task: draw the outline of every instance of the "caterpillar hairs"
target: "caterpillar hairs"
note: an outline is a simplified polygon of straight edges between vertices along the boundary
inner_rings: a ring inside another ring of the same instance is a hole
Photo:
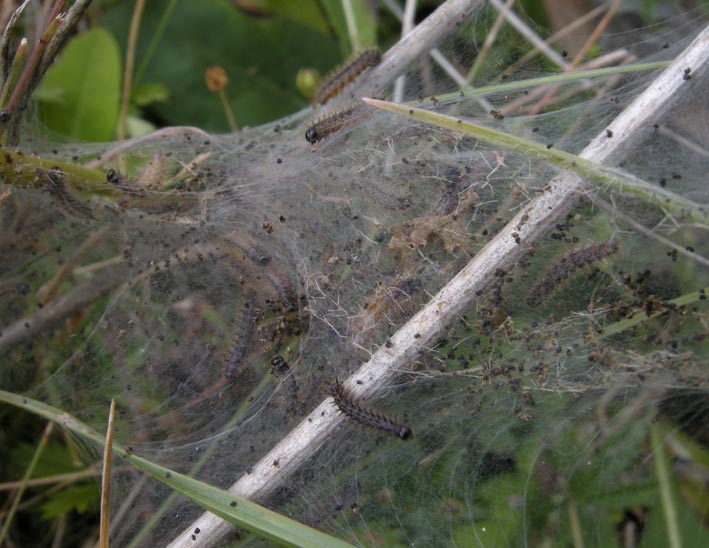
[[[321,140],[336,132],[343,127],[343,125],[351,119],[355,107],[351,107],[342,111],[331,114],[317,121],[306,131],[305,136],[306,140],[312,145]]]
[[[346,388],[337,379],[331,388],[331,395],[339,411],[351,419],[362,424],[378,429],[390,435],[395,436],[403,440],[409,440],[413,435],[412,431],[408,426],[401,423],[395,419],[378,412],[367,407],[350,394]]]
[[[365,69],[378,65],[381,59],[381,55],[379,51],[375,49],[371,49],[363,52],[327,75],[324,79],[316,94],[316,102],[323,105],[329,100],[339,94],[346,86],[357,78]]]
[[[550,266],[540,281],[530,291],[527,298],[527,304],[532,307],[538,306],[544,299],[556,291],[560,285],[573,276],[584,267],[599,261],[611,255],[617,251],[617,243],[594,242],[578,248],[571,250]]]

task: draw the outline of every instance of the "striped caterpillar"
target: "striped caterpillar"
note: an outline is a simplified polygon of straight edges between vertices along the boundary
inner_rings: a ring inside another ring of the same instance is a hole
[[[323,105],[329,100],[339,94],[347,85],[353,81],[365,70],[370,67],[376,66],[381,61],[381,55],[379,51],[375,49],[371,49],[363,52],[346,63],[337,68],[326,76],[323,81],[316,94],[316,102]]]
[[[413,434],[410,428],[394,419],[369,408],[364,405],[352,396],[337,379],[331,388],[331,394],[338,409],[341,412],[351,419],[362,424],[381,430],[390,435],[398,437],[403,440],[407,440],[411,438]]]
[[[312,145],[341,129],[344,124],[349,121],[355,108],[351,107],[347,109],[330,115],[317,121],[306,131],[305,136],[306,140]]]
[[[538,306],[544,299],[556,291],[562,283],[575,275],[581,268],[599,261],[615,253],[617,249],[617,243],[592,243],[572,250],[564,255],[549,268],[539,282],[532,288],[527,297],[527,304],[532,307]]]
[[[230,379],[240,372],[253,343],[252,338],[254,333],[256,317],[255,304],[251,299],[246,299],[242,308],[241,314],[238,320],[238,325],[230,344],[224,353],[223,359],[224,365],[224,376]]]
[[[54,167],[44,172],[47,179],[46,190],[53,195],[66,213],[71,216],[92,219],[94,219],[91,208],[85,205],[66,190],[63,173],[58,167]]]

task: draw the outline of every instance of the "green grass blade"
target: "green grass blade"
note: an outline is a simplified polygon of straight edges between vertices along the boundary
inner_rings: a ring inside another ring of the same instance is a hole
[[[348,543],[311,528],[265,508],[246,499],[237,497],[225,491],[173,471],[128,452],[121,446],[114,443],[113,448],[114,453],[123,458],[129,463],[186,496],[207,510],[237,526],[285,546],[336,548],[352,547]],[[4,402],[46,418],[94,443],[100,448],[104,443],[103,436],[71,415],[54,407],[32,399],[2,390],[0,390],[0,402]]]
[[[576,155],[555,148],[465,120],[415,107],[369,98],[362,99],[368,105],[419,121],[467,135],[491,145],[507,148],[526,155],[531,158],[539,158],[557,166],[574,172],[581,177],[593,180],[623,192],[635,194],[658,207],[669,209],[677,214],[685,214],[702,225],[709,226],[709,213],[703,206],[656,185],[650,183],[621,170],[596,163]]]
[[[676,504],[672,489],[670,477],[670,466],[668,464],[663,441],[661,437],[660,427],[657,423],[650,426],[650,440],[652,451],[654,456],[655,470],[660,490],[663,511],[667,528],[669,546],[672,548],[681,548],[682,544]]]

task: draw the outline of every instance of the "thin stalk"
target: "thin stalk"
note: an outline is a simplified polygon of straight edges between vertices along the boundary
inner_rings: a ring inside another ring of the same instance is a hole
[[[31,92],[29,85],[30,81],[33,76],[48,42],[56,32],[63,19],[60,14],[50,21],[40,37],[23,69],[7,103],[6,110],[10,115],[10,117],[16,115],[25,95]],[[0,138],[3,135],[7,126],[8,120],[0,121]]]
[[[111,464],[113,440],[115,409],[115,400],[111,399],[106,436],[104,447],[100,512],[99,548],[109,548],[110,503],[110,490]]]
[[[238,126],[234,117],[233,111],[226,95],[225,91],[223,90],[218,91],[218,95],[227,119],[231,131],[238,131]]]
[[[627,330],[648,320],[664,314],[669,310],[663,307],[649,314],[644,311],[604,327],[602,332],[596,336],[600,339],[607,338]],[[683,295],[667,302],[669,306],[681,307],[705,299],[709,292],[709,286],[697,290]]]
[[[61,548],[64,539],[64,535],[66,530],[67,520],[67,516],[70,514],[63,514],[57,518],[56,524],[57,524],[55,535],[52,543],[51,548]]]
[[[499,12],[497,18],[485,39],[483,45],[466,77],[466,82],[471,85],[488,54],[507,15],[511,7],[515,0],[508,0]]]
[[[353,548],[350,544],[309,527],[233,494],[168,469],[136,455],[119,444],[114,444],[114,450],[117,455],[162,483],[180,492],[210,511],[215,513],[239,526],[284,545],[304,547],[321,546],[325,548]],[[103,436],[70,414],[59,409],[30,398],[0,390],[0,401],[43,417],[55,422],[97,446],[103,446],[105,441]],[[191,530],[186,539],[194,546]]]
[[[606,9],[606,4],[598,6],[572,22],[570,24],[554,33],[543,42],[548,45],[553,44],[600,14]],[[535,57],[542,51],[535,45],[532,49],[523,55],[520,59],[516,61],[510,66],[506,68],[503,74],[511,74]]]
[[[462,22],[484,6],[484,0],[448,0],[402,39],[383,56],[381,63],[368,71],[366,77],[354,82],[347,93],[335,98],[331,103],[333,111],[343,107],[350,101],[349,97],[359,97],[380,93],[399,76],[405,72],[408,67],[420,57],[432,49],[446,36]]]
[[[88,185],[93,188],[96,183],[106,183],[106,176],[104,171],[89,168],[73,163],[39,157],[0,147],[0,173],[4,178],[5,182],[11,182],[12,186],[27,187],[37,187],[36,172],[38,168],[46,170],[56,167],[60,169],[66,178],[67,186],[71,187],[74,179]],[[107,183],[100,186],[106,186],[108,190],[112,190]],[[116,194],[115,188],[108,194]]]
[[[135,74],[134,80],[140,82],[149,62],[152,58],[155,51],[158,45],[177,2],[177,0],[170,0],[164,11],[156,29],[153,34],[151,41]]]
[[[135,52],[139,28],[145,3],[145,0],[136,0],[130,24],[123,82],[123,86],[117,138],[121,140],[125,139],[127,135],[127,121],[132,84],[133,71],[135,58]]]
[[[0,74],[3,80],[7,79],[9,74],[10,54],[10,44],[12,35],[15,27],[25,8],[28,4],[30,0],[24,0],[24,2],[16,8],[10,17],[6,25],[0,40]]]
[[[576,71],[572,72],[561,72],[547,76],[494,84],[473,88],[466,88],[462,90],[467,97],[474,97],[497,93],[503,93],[540,86],[565,83],[592,78],[657,70],[668,67],[671,61],[658,61],[651,62]],[[459,92],[437,95],[437,101],[442,102],[450,100],[458,101],[461,97]],[[423,102],[424,107],[429,103]]]
[[[654,457],[655,471],[660,489],[661,501],[667,529],[668,540],[670,548],[682,548],[682,543],[675,499],[673,495],[669,473],[669,466],[665,452],[663,440],[661,438],[660,426],[656,423],[650,426],[650,441],[652,450]]]
[[[362,50],[362,43],[356,22],[352,4],[352,0],[341,0],[341,2],[345,18],[352,51],[356,52]]]
[[[0,95],[0,108],[4,108],[7,103],[9,95],[15,86],[19,77],[21,71],[24,66],[27,55],[27,45],[28,43],[26,38],[22,38],[19,44],[7,78],[3,85],[2,91]]]
[[[32,459],[26,469],[23,477],[21,481],[21,485],[16,493],[3,525],[2,530],[0,530],[0,545],[2,545],[6,537],[15,514],[18,508],[21,499],[27,486],[28,481],[35,469],[36,465],[46,446],[55,424],[52,421],[48,422],[33,455]]]
[[[544,41],[519,18],[513,11],[507,13],[506,19],[513,27],[533,45],[549,58],[549,60],[563,69],[569,64],[559,54]],[[491,5],[501,12],[503,8],[502,0],[489,0]]]
[[[573,60],[564,70],[571,71],[579,64],[590,48],[594,45],[609,23],[619,6],[622,0],[615,0],[584,44],[579,50]],[[537,114],[547,105],[551,102],[556,89],[553,88],[548,91],[531,112],[531,114]]]
[[[616,0],[609,8],[592,33],[577,53],[569,66],[568,70],[572,69],[578,65],[591,47],[595,44],[607,26],[621,4],[622,0]]]
[[[362,100],[369,105],[436,126],[465,134],[492,145],[508,148],[532,158],[540,158],[559,167],[573,171],[578,175],[627,193],[637,194],[648,202],[660,207],[664,207],[676,212],[686,214],[694,220],[705,225],[709,225],[709,214],[702,206],[670,191],[615,168],[609,167],[561,150],[507,133],[442,114],[415,107],[368,98]]]
[[[401,22],[402,22],[401,36],[402,38],[408,34],[414,27],[414,20],[416,8],[416,0],[406,0],[405,8],[403,13]],[[394,103],[399,103],[403,100],[406,76],[402,75],[396,79],[394,88],[393,99]]]
[[[31,479],[27,482],[27,486],[31,487],[54,484],[63,482],[72,483],[82,479],[91,478],[98,475],[98,467],[92,466],[78,472],[75,472],[42,477]],[[0,492],[17,489],[21,486],[22,482],[20,480],[8,482],[0,483]]]
[[[584,548],[584,544],[581,526],[579,517],[577,504],[572,499],[568,505],[568,509],[570,525],[574,546],[574,548]]]
[[[43,51],[36,68],[29,73],[28,81],[17,100],[16,104],[10,112],[15,113],[23,112],[32,93],[39,83],[46,72],[53,62],[62,46],[73,32],[77,24],[90,4],[92,0],[75,0],[71,6],[61,19],[56,31],[52,33],[47,44],[42,46]],[[7,125],[6,143],[14,145],[18,143],[20,134],[19,132],[21,116],[13,116]],[[20,87],[18,82],[16,90]],[[55,4],[54,12],[58,4]],[[1,133],[6,130],[2,128]]]
[[[52,20],[56,18],[63,10],[66,4],[66,0],[56,0],[49,15],[48,20]]]
[[[41,60],[38,70],[32,83],[32,90],[46,72],[53,62],[57,54],[65,42],[73,32],[76,26],[89,6],[92,0],[76,0],[66,13],[63,22],[48,44],[44,55]]]

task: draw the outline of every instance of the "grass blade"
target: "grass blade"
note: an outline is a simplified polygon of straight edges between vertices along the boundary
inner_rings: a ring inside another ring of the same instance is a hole
[[[336,548],[352,547],[348,543],[311,528],[267,509],[246,499],[236,497],[230,493],[173,471],[128,452],[121,445],[113,444],[113,451],[137,468],[186,496],[207,510],[237,526],[285,546]],[[105,442],[104,437],[71,415],[45,403],[5,391],[0,389],[0,401],[39,415],[83,437],[101,448]]]
[[[369,98],[361,99],[368,105],[419,121],[467,135],[486,143],[520,152],[532,158],[542,159],[561,168],[570,170],[581,176],[624,192],[638,195],[647,201],[659,207],[663,207],[679,214],[686,214],[698,223],[709,226],[709,216],[705,208],[685,198],[619,169],[602,165],[577,155],[491,128],[461,119],[415,107]]]

